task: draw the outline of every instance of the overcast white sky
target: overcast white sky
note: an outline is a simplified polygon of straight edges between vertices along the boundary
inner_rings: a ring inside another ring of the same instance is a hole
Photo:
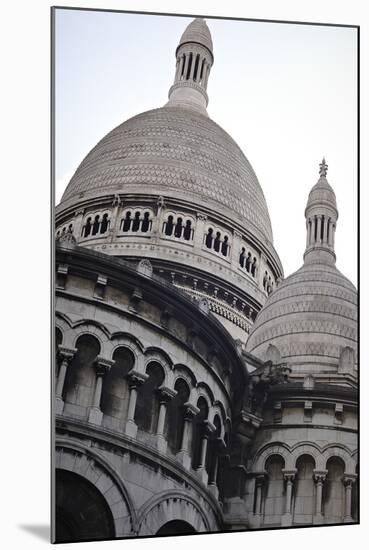
[[[305,246],[305,228],[304,211],[309,191],[318,179],[318,166],[324,154],[329,165],[328,178],[337,195],[339,218],[336,236],[337,267],[356,284],[357,274],[357,149],[356,29],[349,28],[206,19],[213,37],[215,61],[209,79],[209,115],[235,139],[253,166],[265,194],[273,227],[274,243],[287,276],[300,267]],[[88,151],[110,130],[125,120],[141,112],[164,105],[174,77],[176,47],[183,30],[192,18],[64,10],[56,11],[56,198],[58,202],[69,180]]]

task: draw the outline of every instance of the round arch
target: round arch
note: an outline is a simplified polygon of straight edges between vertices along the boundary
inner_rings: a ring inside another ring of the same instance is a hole
[[[138,516],[138,532],[139,536],[160,534],[157,532],[170,522],[184,522],[188,524],[193,528],[195,532],[208,532],[219,528],[213,513],[209,509],[207,514],[205,510],[209,507],[201,506],[199,500],[183,492],[176,491],[162,493],[153,497],[142,507]]]
[[[115,533],[115,537],[129,536],[133,536],[136,531],[137,519],[132,499],[129,493],[118,474],[110,464],[94,450],[86,447],[82,444],[59,438],[56,440],[55,463],[55,468],[65,470],[80,476],[94,485],[97,490],[102,493],[111,512],[113,518]]]

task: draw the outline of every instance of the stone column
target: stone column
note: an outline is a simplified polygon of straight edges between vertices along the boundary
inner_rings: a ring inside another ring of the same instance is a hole
[[[108,229],[110,236],[110,242],[115,242],[116,236],[119,232],[120,218],[120,214],[123,204],[119,196],[120,195],[116,195],[113,201],[112,207],[113,206],[111,215],[110,220],[110,224]]]
[[[207,219],[207,216],[199,213],[197,213],[197,220],[195,229],[194,234],[194,248],[197,252],[201,250],[204,242],[205,228],[206,223]]]
[[[84,208],[76,211],[74,215],[73,226],[73,234],[77,242],[81,241],[82,233],[82,224],[84,212]]]
[[[179,451],[176,456],[186,469],[189,469],[191,465],[191,458],[189,446],[190,436],[192,425],[192,420],[200,411],[197,407],[188,402],[184,404],[185,411],[184,418],[184,423],[181,447]]]
[[[255,511],[254,515],[253,526],[258,527],[262,524],[262,516],[263,510],[262,505],[263,489],[265,482],[266,476],[266,472],[257,472],[255,475]]]
[[[204,420],[202,424],[202,435],[200,445],[200,460],[199,464],[196,469],[196,473],[197,473],[204,484],[207,484],[208,480],[208,474],[206,470],[206,458],[207,454],[208,440],[211,435],[215,430],[215,426],[208,420]]]
[[[62,414],[64,408],[63,393],[66,375],[68,366],[73,358],[76,352],[76,348],[68,348],[59,344],[58,349],[58,356],[61,360],[58,377],[56,382],[55,397],[55,414]]]
[[[326,478],[328,471],[326,470],[313,470],[313,478],[316,484],[316,492],[315,513],[313,519],[313,524],[320,524],[324,523],[324,517],[322,511],[322,494],[323,484]]]
[[[350,523],[354,521],[351,514],[352,494],[352,489],[357,477],[355,474],[344,474],[343,478],[343,482],[345,489],[345,511],[343,521],[345,523]]]
[[[157,441],[156,440],[158,450],[162,453],[165,453],[167,449],[167,440],[165,439],[164,432],[167,405],[171,399],[173,399],[177,393],[176,391],[171,389],[163,386],[158,389],[160,407],[159,412],[158,422],[156,431]]]
[[[323,239],[324,244],[327,244],[328,240],[327,238],[328,232],[328,218],[326,215],[324,218]]]
[[[109,360],[102,357],[98,356],[95,361],[96,375],[96,380],[93,399],[93,404],[89,411],[88,422],[98,425],[101,425],[103,414],[100,408],[100,404],[102,391],[103,377],[108,372],[115,361]]]
[[[286,493],[285,508],[285,512],[282,516],[281,521],[282,526],[292,526],[292,497],[293,483],[297,470],[298,469],[292,469],[290,470],[284,469],[282,470],[286,484]]]
[[[217,482],[217,476],[218,472],[219,460],[220,456],[223,455],[226,449],[226,445],[224,441],[220,436],[215,441],[214,450],[215,454],[212,472],[210,473],[211,477],[209,480],[208,487],[217,500],[218,499],[219,493]]]
[[[127,419],[125,429],[125,434],[132,438],[136,438],[137,432],[138,427],[134,420],[137,398],[137,391],[140,386],[148,379],[148,375],[134,370],[133,370],[128,373],[127,379],[129,386],[130,390],[130,394],[128,408]]]
[[[310,227],[309,220],[306,220],[306,249],[309,246],[310,242]]]
[[[208,79],[210,71],[210,65],[206,62],[205,61],[204,72],[204,83],[203,85],[206,90],[207,87]]]
[[[333,246],[333,223],[331,219],[330,218],[328,222],[329,224],[329,229],[328,244],[329,246]]]
[[[238,269],[239,265],[239,257],[241,252],[242,234],[235,230],[234,229],[232,243],[228,243],[231,244],[231,262],[232,266],[236,269]]]

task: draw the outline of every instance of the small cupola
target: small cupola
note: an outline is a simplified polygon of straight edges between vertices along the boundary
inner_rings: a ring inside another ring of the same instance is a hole
[[[323,263],[334,264],[336,260],[334,247],[336,224],[338,217],[338,213],[335,194],[327,179],[327,174],[328,166],[324,157],[319,166],[319,179],[310,192],[305,212],[307,236],[306,241],[306,247],[304,255],[304,263]]]
[[[182,35],[178,46],[176,50],[176,68],[174,82],[169,91],[169,101],[166,106],[181,106],[194,109],[207,116],[206,108],[208,104],[207,85],[210,72],[214,60],[213,53],[213,46],[210,31],[205,21],[200,18],[196,18],[188,26]]]

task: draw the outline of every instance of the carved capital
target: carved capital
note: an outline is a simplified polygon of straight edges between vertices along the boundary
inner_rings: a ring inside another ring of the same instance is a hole
[[[208,438],[212,436],[215,433],[216,429],[215,425],[211,422],[208,420],[204,420],[202,424],[203,432],[203,437]]]
[[[328,472],[328,470],[318,470],[314,469],[313,472],[313,477],[314,481],[318,484],[322,484],[325,480]]]
[[[102,376],[109,371],[112,366],[114,365],[115,361],[104,358],[100,356],[96,356],[95,364],[96,372],[98,376]]]
[[[67,360],[65,361],[70,362],[73,358],[78,349],[74,348],[69,348],[62,345],[59,345],[57,350],[58,356],[63,360]]]
[[[284,480],[288,482],[293,482],[295,478],[297,471],[297,469],[282,469],[283,477],[284,475]]]
[[[200,411],[200,409],[194,405],[188,402],[187,401],[184,405],[185,411],[184,419],[187,421],[191,421]]]
[[[265,471],[260,471],[258,472],[254,472],[253,474],[255,478],[255,482],[256,486],[261,486],[265,483],[267,476],[267,472]]]
[[[357,479],[357,475],[355,474],[344,474],[342,480],[345,487],[352,487],[354,483],[355,483]]]
[[[207,215],[201,213],[197,213],[196,216],[199,221],[206,221],[207,219]]]
[[[160,386],[157,391],[159,398],[160,403],[167,403],[176,396],[178,392],[177,391],[165,386]]]
[[[149,377],[148,375],[134,370],[131,370],[127,376],[128,383],[130,388],[137,388],[141,386]]]

